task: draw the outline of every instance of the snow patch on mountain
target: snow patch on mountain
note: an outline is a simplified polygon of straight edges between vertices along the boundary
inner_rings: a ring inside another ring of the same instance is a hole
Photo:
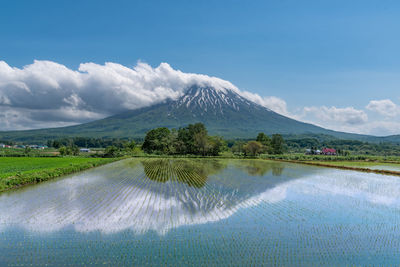
[[[220,88],[197,86],[192,86],[174,103],[174,107],[177,108],[184,106],[192,110],[200,109],[206,112],[209,111],[220,112],[222,115],[227,108],[235,110],[240,111],[241,107],[246,106],[254,106],[259,109],[265,109],[270,110],[240,95],[240,91],[224,88]]]

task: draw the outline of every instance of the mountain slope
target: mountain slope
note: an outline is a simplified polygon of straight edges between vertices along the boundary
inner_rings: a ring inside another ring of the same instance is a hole
[[[35,141],[40,141],[67,136],[75,136],[114,138],[139,138],[144,136],[148,130],[157,127],[179,128],[191,123],[201,122],[205,124],[211,135],[220,135],[226,138],[254,138],[259,131],[268,134],[280,133],[285,134],[322,134],[331,135],[338,138],[365,140],[376,137],[337,132],[291,119],[274,112],[243,97],[231,90],[206,87],[193,86],[181,97],[174,101],[170,100],[160,104],[136,110],[129,111],[103,119],[79,125],[59,128],[6,132],[0,132],[0,140]]]

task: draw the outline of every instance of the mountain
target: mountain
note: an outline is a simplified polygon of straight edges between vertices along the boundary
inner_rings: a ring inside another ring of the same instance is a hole
[[[199,86],[193,86],[188,88],[185,94],[176,100],[169,100],[159,104],[136,110],[132,110],[103,119],[78,125],[66,127],[23,131],[0,132],[0,140],[7,140],[36,142],[63,137],[76,137],[129,138],[142,138],[151,129],[158,127],[178,128],[192,123],[201,122],[205,124],[210,134],[222,136],[226,138],[254,138],[259,131],[268,134],[280,133],[286,135],[326,135],[344,139],[354,139],[368,141],[385,141],[381,138],[369,136],[332,131],[310,124],[302,122],[286,117],[253,102],[243,97],[233,90]],[[395,136],[389,140],[396,142],[400,139]]]

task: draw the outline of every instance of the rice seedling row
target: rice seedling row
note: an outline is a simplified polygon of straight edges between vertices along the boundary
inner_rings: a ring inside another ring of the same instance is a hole
[[[102,184],[94,184],[93,186],[86,190],[81,190],[81,187],[77,189],[81,192],[77,194],[74,193],[74,195],[75,199],[79,199],[79,201],[91,201],[95,196],[102,195],[107,191],[110,185],[109,183],[106,183]],[[64,207],[68,206],[70,202],[61,201],[60,202],[58,198],[53,201],[55,203],[54,207],[48,209],[48,212],[51,212],[56,209],[64,209]],[[122,184],[125,180],[121,180],[117,185]],[[40,213],[40,217],[46,214]],[[85,196],[82,199],[81,196]],[[37,210],[40,210],[40,206],[39,209]],[[62,197],[61,195],[60,198]],[[63,216],[66,217],[68,216]]]

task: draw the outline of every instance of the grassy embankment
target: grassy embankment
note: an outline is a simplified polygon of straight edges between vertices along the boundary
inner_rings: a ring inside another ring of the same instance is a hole
[[[77,172],[112,162],[121,159],[119,158],[94,158],[72,157],[55,157],[51,158],[31,157],[0,157],[0,192],[25,185],[49,180],[60,176]]]
[[[284,155],[267,155],[262,158],[267,159],[279,161],[319,166],[324,167],[337,168],[342,169],[376,173],[381,174],[396,175],[400,176],[400,157],[396,156],[376,156],[362,155],[340,156],[307,155],[299,154],[286,154]]]

